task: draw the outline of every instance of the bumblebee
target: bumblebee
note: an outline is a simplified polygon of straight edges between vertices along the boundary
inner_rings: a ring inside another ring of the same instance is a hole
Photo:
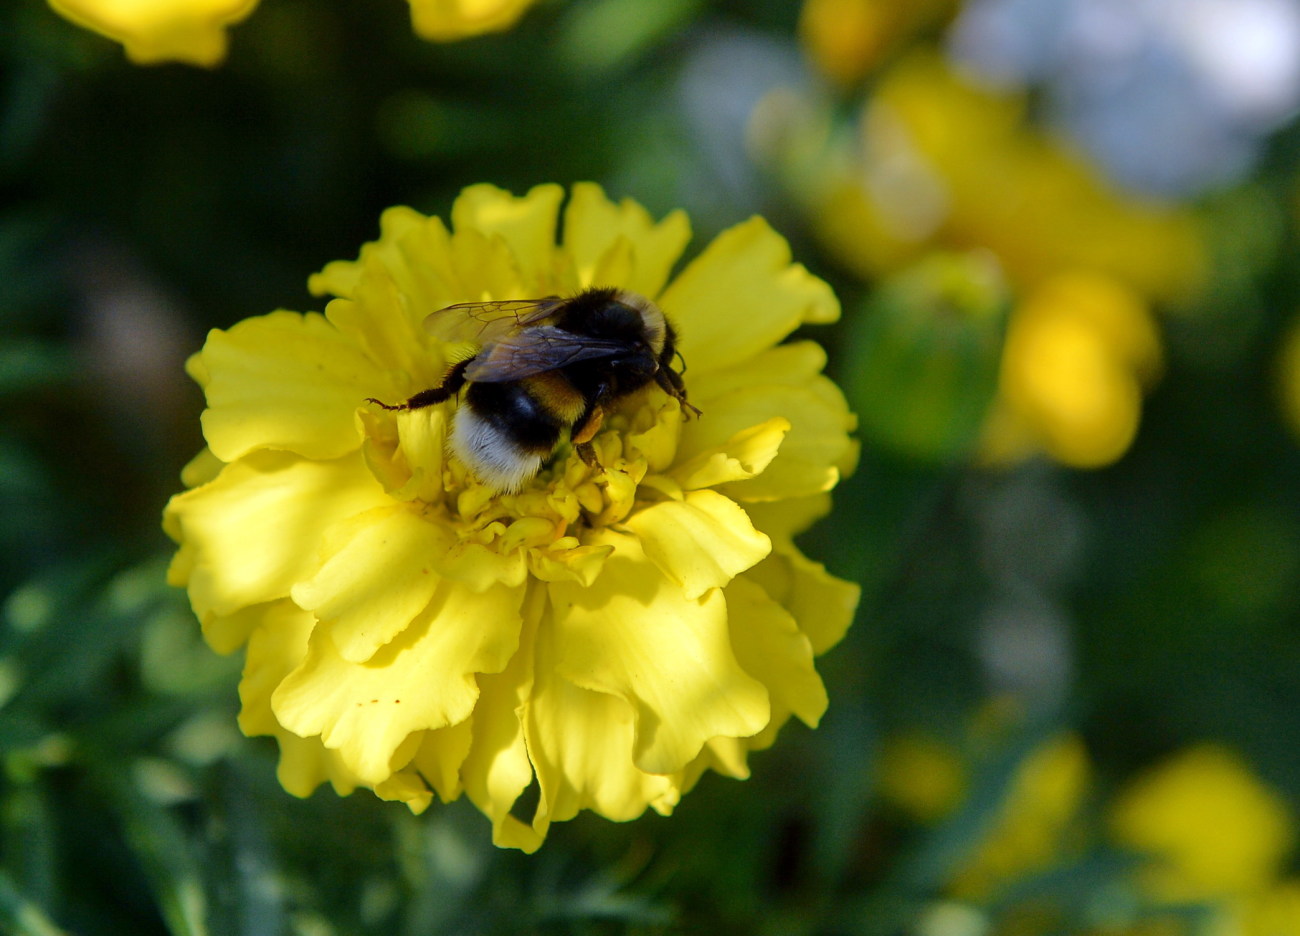
[[[607,413],[619,400],[653,383],[696,415],[700,411],[688,403],[680,374],[671,365],[678,356],[675,331],[658,306],[640,295],[612,288],[591,288],[569,297],[461,303],[433,312],[423,322],[428,332],[445,341],[476,343],[477,352],[453,365],[438,387],[425,390],[396,406],[368,399],[387,410],[412,410],[442,403],[466,388],[448,440],[449,449],[482,481],[500,491],[515,492],[538,472],[567,432],[580,457],[589,465],[596,463],[592,442]]]

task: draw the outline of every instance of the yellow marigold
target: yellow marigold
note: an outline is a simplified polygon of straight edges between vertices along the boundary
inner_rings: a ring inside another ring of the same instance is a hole
[[[987,423],[983,445],[985,455],[994,461],[1012,461],[1039,450],[1072,467],[1095,468],[1112,463],[1126,452],[1138,429],[1144,388],[1152,383],[1160,370],[1162,354],[1156,323],[1142,298],[1120,282],[1099,274],[1076,272],[1051,277],[1029,292],[1011,316],[1003,349],[999,394]]]
[[[1192,747],[1138,779],[1111,807],[1110,825],[1115,838],[1125,846],[1152,856],[1144,881],[1158,898],[1174,901],[1195,901],[1252,895],[1273,884],[1296,839],[1295,819],[1288,804],[1274,791],[1263,785],[1233,751],[1211,743]]]
[[[471,187],[454,203],[450,225],[401,207],[383,214],[380,240],[364,246],[357,261],[332,263],[309,281],[313,293],[336,296],[322,314],[278,311],[211,334],[188,368],[208,397],[202,420],[208,447],[183,474],[189,489],[168,504],[164,526],[180,545],[169,580],[186,587],[209,644],[222,653],[247,645],[240,727],[279,739],[281,783],[303,796],[328,779],[341,794],[363,785],[418,810],[465,794],[491,819],[497,844],[535,850],[551,825],[588,808],[614,820],[632,819],[649,807],[666,815],[706,769],[745,778],[749,751],[766,747],[790,715],[815,726],[827,701],[812,659],[837,642],[850,621],[858,591],[799,553],[791,538],[829,509],[829,491],[854,463],[853,420],[838,389],[821,374],[825,353],[811,341],[777,344],[799,325],[836,319],[839,305],[828,286],[791,260],[787,243],[758,217],[724,232],[670,282],[670,273],[689,239],[689,221],[678,211],[656,222],[635,202],[612,203],[595,184],[579,184],[564,212],[562,242],[555,243],[562,188],[545,184],[518,198],[487,184]],[[363,400],[399,401],[439,384],[455,350],[421,327],[428,313],[461,302],[571,294],[593,285],[617,286],[655,300],[679,330],[689,398],[705,415],[685,421],[678,401],[654,386],[622,401],[593,440],[597,463],[590,466],[566,445],[519,493],[502,494],[480,484],[443,445],[454,402],[392,413]],[[535,783],[536,803],[524,816],[520,796]]]
[[[226,29],[247,17],[255,8],[259,0],[48,0],[53,9],[74,23],[122,43],[129,58],[140,65],[174,61],[214,67],[224,59],[228,44]],[[410,0],[413,28],[423,38],[439,41],[454,40],[509,28],[535,0]]]

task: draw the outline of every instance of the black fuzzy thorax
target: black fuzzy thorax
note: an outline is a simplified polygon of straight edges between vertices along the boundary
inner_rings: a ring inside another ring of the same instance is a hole
[[[618,299],[619,290],[612,288],[600,288],[586,290],[568,301],[554,320],[554,326],[579,335],[622,342],[628,347],[626,353],[579,362],[562,369],[562,373],[576,391],[589,400],[602,400],[632,392],[650,383],[656,368],[654,354],[647,344],[645,323],[640,311]]]

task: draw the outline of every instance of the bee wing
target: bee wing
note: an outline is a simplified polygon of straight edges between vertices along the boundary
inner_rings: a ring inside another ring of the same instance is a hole
[[[564,300],[557,296],[531,300],[506,300],[462,303],[449,306],[429,314],[424,320],[424,328],[435,337],[448,342],[472,342],[483,345],[498,341],[532,324],[541,322],[554,313]]]
[[[626,342],[593,338],[576,334],[548,325],[537,325],[494,342],[470,363],[465,372],[466,380],[487,383],[509,381],[560,368],[580,361],[612,356],[627,349]]]

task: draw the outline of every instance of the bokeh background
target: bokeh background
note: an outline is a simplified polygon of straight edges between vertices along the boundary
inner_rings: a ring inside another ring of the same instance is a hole
[[[230,934],[642,933],[1209,936],[1300,935],[1296,840],[1300,785],[1300,98],[1300,4],[1292,0],[539,0],[507,31],[447,44],[419,39],[400,0],[268,0],[235,29],[219,67],[131,64],[118,44],[67,22],[38,0],[0,6],[0,932],[26,934]],[[806,551],[864,588],[859,617],[844,643],[820,661],[832,706],[816,733],[793,724],[743,783],[708,775],[672,815],[616,825],[586,814],[555,829],[534,857],[493,848],[486,821],[463,801],[416,816],[364,793],[293,799],[275,784],[273,741],[239,737],[235,722],[238,663],[207,650],[183,595],[162,583],[170,552],[158,516],[200,440],[201,395],[181,370],[208,330],[277,308],[315,309],[305,277],[376,236],[380,210],[395,203],[444,214],[462,186],[486,180],[521,193],[537,182],[593,180],[660,213],[686,208],[700,243],[753,213],[764,213],[843,300],[843,321],[814,330],[860,418],[861,467],[837,489],[835,512],[801,541]]]

